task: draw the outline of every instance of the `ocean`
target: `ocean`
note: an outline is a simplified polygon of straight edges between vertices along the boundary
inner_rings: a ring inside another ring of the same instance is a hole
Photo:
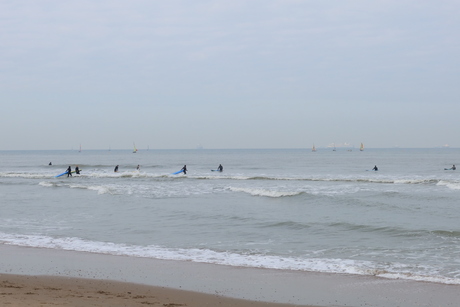
[[[459,162],[460,149],[366,149],[361,152],[357,149],[337,149],[319,148],[315,153],[308,149],[168,150],[140,150],[136,153],[127,150],[41,151],[0,151],[0,244],[104,254],[208,263],[226,266],[279,269],[283,270],[365,275],[448,284],[460,284],[460,171],[444,170]],[[77,164],[81,170],[81,175],[54,177],[66,170],[69,165],[74,169]],[[185,165],[189,168],[187,174],[171,175]],[[223,165],[223,172],[215,172],[219,164]],[[371,171],[376,164],[379,171]],[[113,172],[117,164],[120,171]]]

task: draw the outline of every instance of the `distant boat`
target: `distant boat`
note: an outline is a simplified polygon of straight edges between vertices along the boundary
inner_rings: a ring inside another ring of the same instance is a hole
[[[316,148],[314,144],[313,143],[312,152],[316,152]]]
[[[134,150],[133,148],[133,153],[137,153],[138,150],[137,149],[134,142],[133,141]]]
[[[360,151],[363,151],[364,150],[364,146],[362,142],[360,145]]]

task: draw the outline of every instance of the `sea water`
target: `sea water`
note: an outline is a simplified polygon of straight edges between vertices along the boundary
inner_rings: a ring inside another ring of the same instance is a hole
[[[305,149],[217,150],[141,150],[136,153],[120,150],[88,151],[0,151],[0,244],[129,256],[211,263],[220,265],[366,275],[460,285],[460,171],[444,170],[459,162],[460,149],[441,149],[368,149],[361,151],[354,149],[319,149],[315,153]],[[77,164],[81,170],[81,175],[54,177],[66,170],[69,165],[74,169]],[[185,165],[188,170],[187,174],[171,175]],[[215,172],[219,164],[223,165],[223,172]],[[371,171],[376,164],[379,171]]]

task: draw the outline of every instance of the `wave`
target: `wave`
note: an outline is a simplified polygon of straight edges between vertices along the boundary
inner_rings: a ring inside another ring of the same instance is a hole
[[[306,193],[301,191],[299,192],[280,191],[274,190],[270,190],[258,188],[245,188],[229,187],[228,190],[235,192],[242,192],[255,196],[261,196],[277,198],[280,197],[287,197],[299,195]]]
[[[53,182],[44,181],[39,183],[40,186],[47,187],[63,187],[79,189],[85,189],[90,190],[97,191],[98,194],[121,194],[116,192],[118,190],[117,189],[108,185],[94,185],[72,184],[62,184],[54,182]]]
[[[441,180],[436,184],[439,186],[444,186],[450,189],[455,190],[460,190],[460,182],[456,181],[449,181]]]
[[[350,231],[354,231],[370,233],[376,233],[385,234],[388,236],[403,237],[409,239],[416,237],[421,238],[425,238],[426,241],[429,238],[433,238],[434,241],[439,240],[445,241],[450,239],[454,245],[458,245],[454,242],[460,242],[460,231],[437,230],[415,229],[408,229],[400,227],[380,226],[376,226],[368,224],[357,224],[341,222],[334,223],[328,224],[328,227],[334,228],[338,232]]]
[[[377,276],[390,279],[402,279],[460,285],[460,279],[437,275],[435,269],[433,275],[413,272],[413,267],[399,263],[382,263],[370,261],[343,259],[313,258],[289,257],[248,252],[215,251],[208,249],[188,248],[169,248],[153,245],[144,246],[92,241],[74,237],[55,238],[47,236],[33,235],[15,235],[0,233],[0,243],[18,246],[74,251],[123,256],[160,259],[165,260],[188,261],[238,267],[245,267],[314,272],[329,273],[334,273]]]
[[[249,176],[241,174],[235,175],[174,175],[170,173],[152,173],[134,170],[116,173],[96,170],[84,171],[79,175],[74,175],[74,177],[89,178],[142,178],[146,179],[197,180],[214,180],[247,181],[295,181],[302,182],[302,181],[311,182],[362,183],[383,184],[410,185],[434,185],[446,187],[453,190],[460,190],[460,181],[451,179],[433,178],[428,178],[424,177],[418,178],[397,178],[385,177],[379,178],[357,177],[319,177],[314,176],[310,177],[297,177],[275,176],[257,175],[259,176]],[[13,178],[36,179],[54,179],[58,180],[67,179],[67,177],[63,177],[55,178],[56,173],[24,172],[0,172],[0,178]]]

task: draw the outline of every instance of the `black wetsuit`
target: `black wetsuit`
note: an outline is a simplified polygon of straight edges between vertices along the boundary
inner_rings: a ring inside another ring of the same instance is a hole
[[[118,167],[120,166],[117,165],[114,170],[114,172],[118,172]]]
[[[187,169],[185,164],[184,167],[183,166],[182,170],[185,175],[187,173]]]
[[[71,170],[71,166],[69,166],[67,170],[67,174],[68,176],[66,177],[72,176]]]
[[[218,168],[218,171],[221,172],[223,171],[223,168],[221,164],[220,164]]]

